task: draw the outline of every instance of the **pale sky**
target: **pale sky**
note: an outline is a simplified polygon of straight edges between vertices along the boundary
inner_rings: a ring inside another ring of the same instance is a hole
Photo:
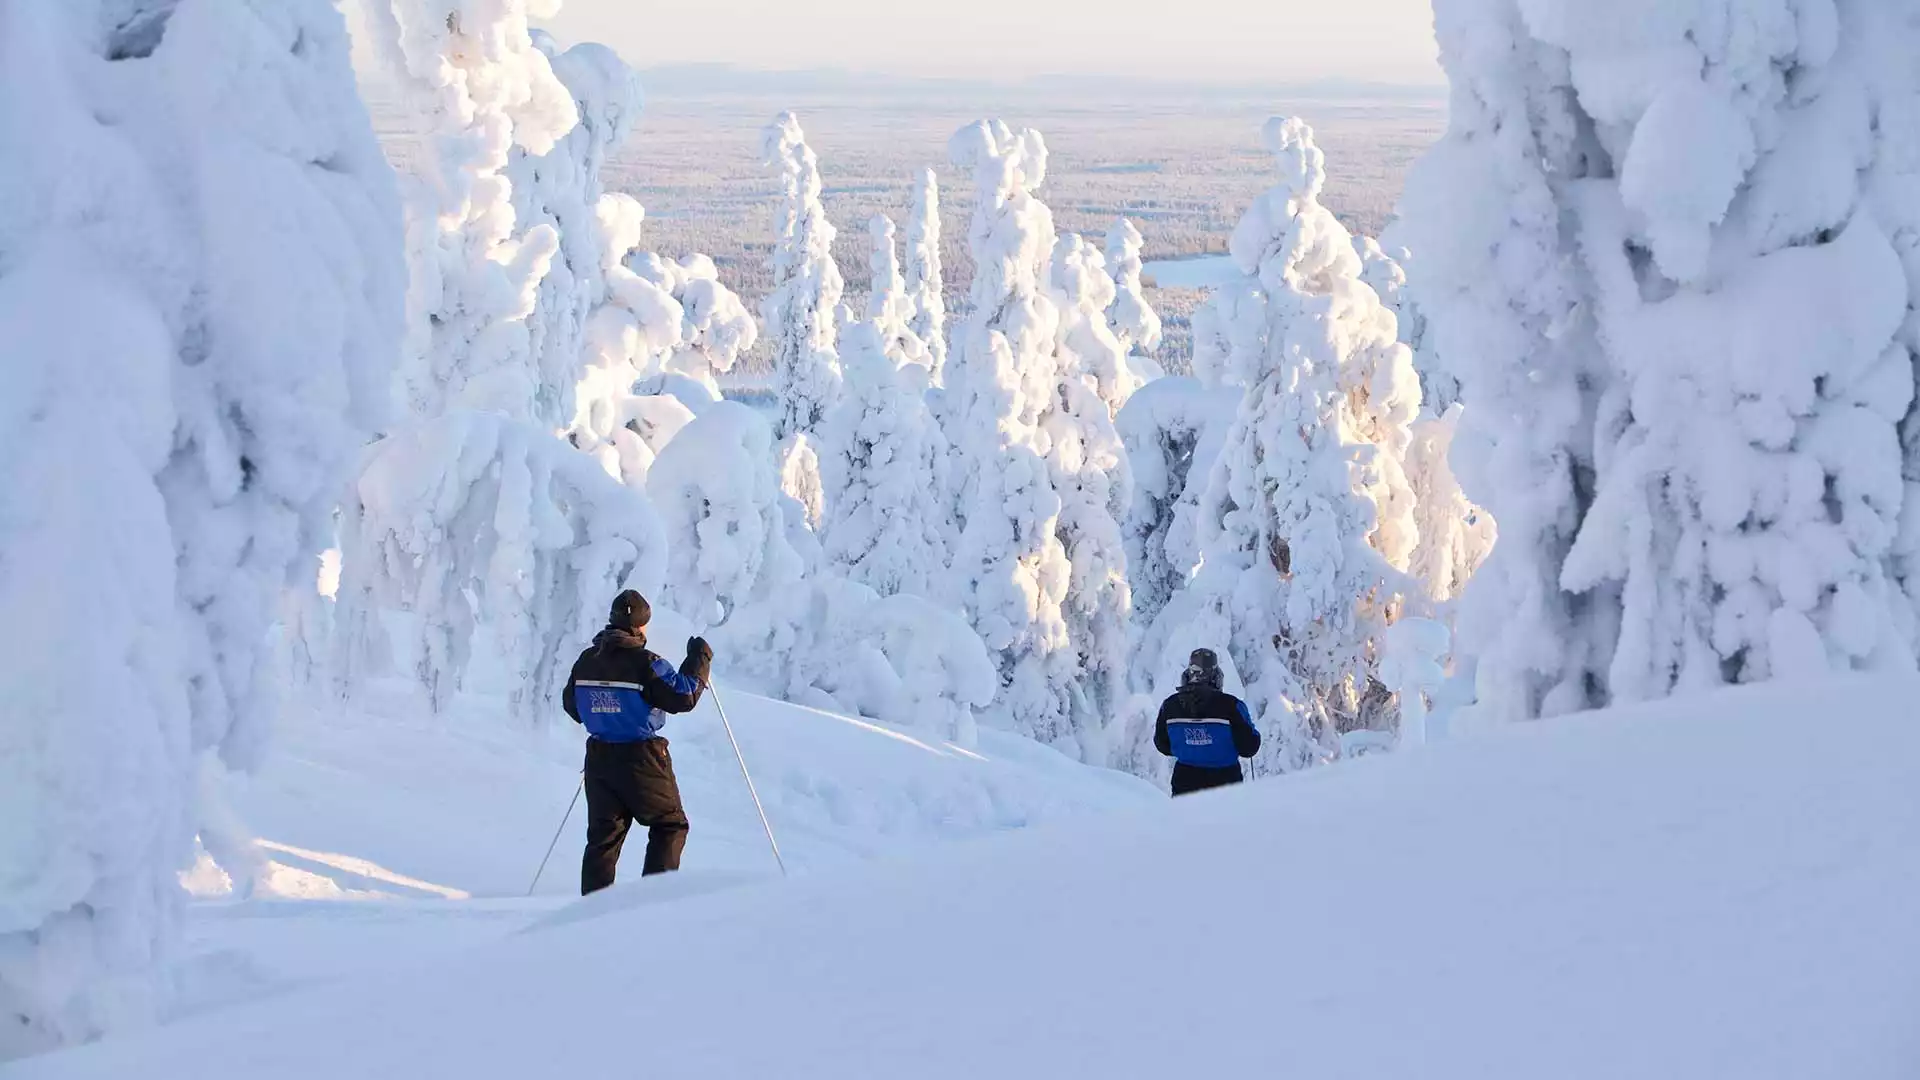
[[[1333,78],[1399,83],[1438,84],[1429,0],[568,0],[550,28],[564,41],[597,40],[612,46],[637,67],[713,62],[760,68],[838,68],[899,74],[1012,78],[1049,74],[1127,74],[1179,81],[1291,83]]]

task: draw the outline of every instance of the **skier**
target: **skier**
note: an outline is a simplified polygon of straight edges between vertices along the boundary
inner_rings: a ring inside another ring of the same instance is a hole
[[[677,870],[689,829],[666,741],[659,733],[667,715],[690,712],[697,704],[708,680],[713,653],[707,642],[697,636],[688,641],[686,658],[678,669],[648,649],[645,629],[650,619],[650,605],[637,591],[625,590],[613,601],[608,624],[575,663],[561,697],[564,711],[588,730],[583,782],[588,808],[588,829],[581,874],[582,896],[613,884],[616,865],[630,826],[636,821],[649,828],[642,876]]]
[[[1261,738],[1244,703],[1222,690],[1223,677],[1215,652],[1204,648],[1192,652],[1179,689],[1163,703],[1156,721],[1154,740],[1158,752],[1175,758],[1171,787],[1173,797],[1243,781],[1239,758],[1251,758],[1260,748]]]

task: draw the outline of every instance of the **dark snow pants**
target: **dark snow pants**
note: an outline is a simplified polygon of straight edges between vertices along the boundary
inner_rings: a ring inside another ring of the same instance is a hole
[[[1179,796],[1203,790],[1240,783],[1244,779],[1239,765],[1223,768],[1209,768],[1176,763],[1173,768],[1171,784],[1173,796]]]
[[[588,810],[587,837],[581,872],[582,896],[613,884],[617,862],[631,825],[636,821],[649,829],[642,876],[677,870],[689,829],[666,741],[658,738],[630,743],[610,743],[595,739],[588,740],[583,781]]]

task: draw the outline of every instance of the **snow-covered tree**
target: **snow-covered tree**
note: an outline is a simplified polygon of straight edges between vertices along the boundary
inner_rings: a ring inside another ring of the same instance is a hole
[[[529,0],[505,0],[479,9],[461,0],[371,0],[365,6],[408,100],[420,115],[434,119],[424,173],[401,178],[409,207],[409,347],[402,376],[412,414],[437,417],[454,408],[488,409],[563,426],[565,391],[542,386],[529,319],[539,306],[542,282],[559,250],[560,236],[552,224],[518,222],[509,170],[515,151],[545,157],[579,121],[572,94],[555,76],[549,57],[535,46],[527,24]]]
[[[410,212],[413,342],[408,384],[413,415],[368,452],[360,479],[343,510],[336,677],[348,694],[391,660],[383,626],[387,612],[406,612],[417,639],[404,652],[433,709],[446,709],[476,661],[504,676],[511,713],[527,725],[551,722],[553,676],[564,652],[596,628],[609,588],[657,586],[665,557],[661,527],[644,497],[553,436],[577,417],[558,410],[569,397],[591,410],[595,391],[590,377],[571,395],[540,389],[560,376],[544,371],[532,348],[544,277],[562,241],[550,223],[518,231],[510,165],[516,152],[546,158],[579,121],[581,114],[527,28],[528,5],[518,0],[476,8],[460,0],[376,0],[376,29],[420,112],[433,119],[423,174],[413,180]],[[630,281],[617,280],[605,252],[624,241],[602,198],[593,205],[594,245],[607,288],[632,307]],[[606,54],[595,52],[582,87],[625,86]],[[584,169],[605,159],[598,127],[567,167]],[[597,187],[598,179],[575,177],[565,186],[571,199]],[[583,92],[603,126],[609,109],[599,92]],[[566,325],[574,309],[570,298],[554,309],[554,324]],[[583,221],[579,207],[568,205],[567,221]],[[589,316],[589,338],[604,338]]]
[[[867,322],[853,325],[844,339],[845,392],[822,422],[819,447],[826,502],[821,541],[827,565],[885,596],[902,592],[922,596],[945,596],[952,548],[946,479],[948,447],[926,404],[924,348],[907,327],[907,305],[894,251],[894,230],[884,217],[874,222],[874,289]]]
[[[711,258],[693,254],[672,262],[653,253],[637,253],[645,210],[631,196],[615,193],[602,196],[597,210],[605,300],[588,318],[586,364],[577,393],[577,409],[568,436],[576,446],[600,459],[611,476],[644,491],[647,471],[661,447],[697,412],[721,400],[715,375],[731,370],[739,355],[756,341],[757,325],[737,296],[721,284]]]
[[[346,533],[356,540],[343,550],[343,614],[355,620],[357,648],[379,640],[373,623],[383,611],[413,611],[418,638],[413,647],[414,675],[436,710],[446,709],[479,658],[506,680],[509,711],[521,722],[533,726],[553,720],[552,688],[564,682],[570,647],[590,638],[602,623],[607,598],[628,587],[651,595],[658,589],[665,563],[665,535],[648,500],[609,477],[598,462],[542,429],[496,413],[457,409],[441,417],[399,428],[371,448],[346,511]],[[479,628],[485,627],[493,653],[476,653]],[[361,672],[381,658],[354,656]]]
[[[1399,340],[1411,350],[1421,387],[1422,414],[1413,427],[1404,467],[1416,506],[1418,543],[1409,563],[1411,575],[1423,588],[1430,604],[1445,605],[1455,598],[1493,547],[1496,532],[1493,517],[1466,499],[1452,471],[1449,455],[1461,413],[1458,380],[1438,365],[1432,349],[1424,347],[1425,325],[1403,269],[1412,256],[1404,247],[1389,251],[1372,237],[1355,236],[1354,243],[1362,265],[1362,279],[1395,315]]]
[[[1872,3],[1726,5],[1699,0],[1663,5],[1659,17],[1561,0],[1490,4],[1441,0],[1435,20],[1454,90],[1449,133],[1410,178],[1399,238],[1421,254],[1409,272],[1441,362],[1461,378],[1460,477],[1499,520],[1502,541],[1469,590],[1460,625],[1463,649],[1476,655],[1480,718],[1520,718],[1789,673],[1911,667],[1913,607],[1893,577],[1905,494],[1897,429],[1913,401],[1912,313],[1913,134],[1894,118],[1914,115],[1913,19]]]
[[[771,260],[772,290],[763,302],[763,320],[772,345],[773,387],[780,408],[775,420],[781,489],[803,506],[807,523],[817,527],[824,511],[824,489],[813,432],[839,394],[842,377],[837,349],[837,332],[852,316],[843,303],[844,282],[830,251],[836,231],[827,218],[821,199],[822,184],[818,161],[793,113],[786,111],[762,131],[763,163],[780,171],[781,199],[776,216],[776,235]]]
[[[1107,312],[1115,302],[1114,280],[1106,273],[1105,261],[1098,249],[1077,234],[1068,234],[1057,241],[1049,263],[1051,296],[1060,313],[1058,351],[1067,372],[1089,382],[1112,418],[1141,383],[1129,364],[1127,348],[1107,323]]]
[[[1495,546],[1497,530],[1493,517],[1467,499],[1450,467],[1450,452],[1464,408],[1457,401],[1438,416],[1425,416],[1415,424],[1405,469],[1416,505],[1418,542],[1409,560],[1409,575],[1423,587],[1432,604],[1447,604],[1456,599]]]
[[[1240,340],[1264,340],[1261,369],[1244,372],[1250,385],[1214,472],[1201,517],[1204,564],[1189,588],[1161,613],[1171,630],[1158,636],[1173,648],[1183,639],[1211,646],[1221,638],[1246,684],[1248,701],[1269,737],[1258,765],[1291,770],[1337,750],[1339,733],[1389,724],[1384,692],[1373,679],[1380,635],[1397,612],[1414,541],[1412,496],[1401,470],[1419,397],[1409,353],[1395,338],[1394,319],[1360,278],[1361,264],[1348,233],[1319,201],[1325,166],[1308,127],[1296,118],[1268,123],[1264,137],[1279,166],[1280,182],[1250,207],[1231,236],[1231,257],[1258,286],[1243,291],[1262,300],[1241,310],[1243,317],[1260,316],[1261,326],[1233,331]]]
[[[636,388],[641,379],[659,372],[664,358],[682,347],[686,312],[667,284],[635,272],[626,261],[639,242],[645,213],[638,201],[623,193],[603,194],[596,208],[604,298],[587,319],[584,360],[575,394],[576,410],[567,435],[576,447],[600,460],[608,473],[629,486],[644,489],[647,471],[663,443],[692,416],[684,403],[641,394]]]
[[[164,999],[183,895],[177,882],[205,813],[194,797],[203,757],[251,767],[274,711],[266,634],[287,588],[312,584],[332,504],[361,444],[383,420],[402,330],[401,225],[394,182],[356,91],[343,19],[326,0],[165,3],[0,3],[0,327],[8,372],[0,417],[0,607],[14,631],[0,654],[0,822],[0,1060],[151,1021]]]
[[[1075,722],[1084,743],[1112,719],[1125,691],[1131,598],[1122,525],[1132,499],[1132,479],[1127,455],[1112,419],[1137,387],[1125,350],[1105,322],[1114,291],[1099,251],[1079,236],[1069,234],[1056,243],[1050,265],[1051,294],[1060,313],[1055,356],[1057,395],[1042,418],[1047,459],[1061,507],[1057,528],[1072,568],[1063,610],[1078,669]]]
[[[1486,5],[1442,2],[1436,5],[1436,26],[1453,86],[1449,134],[1410,174],[1393,239],[1421,253],[1410,269],[1427,320],[1425,341],[1471,403],[1452,462],[1464,485],[1499,520],[1501,541],[1466,594],[1458,626],[1459,647],[1477,658],[1480,707],[1490,716],[1509,720],[1602,704],[1603,627],[1616,603],[1605,595],[1576,596],[1560,588],[1559,574],[1592,485],[1591,428],[1602,374],[1590,325],[1581,322],[1573,245],[1564,234],[1555,187],[1595,173],[1570,96],[1539,85],[1552,51],[1530,37],[1512,0]],[[1459,213],[1463,194],[1480,213]]]
[[[931,597],[945,594],[952,545],[943,482],[947,448],[918,385],[884,349],[877,329],[868,322],[850,328],[846,344],[846,392],[823,423],[820,438],[821,469],[827,497],[821,544],[828,563],[884,596],[902,592]]]
[[[648,490],[665,526],[669,559],[663,596],[666,606],[687,617],[733,660],[730,665],[782,693],[804,601],[798,594],[806,566],[791,541],[774,462],[772,434],[767,422],[745,405],[723,401],[702,413],[662,449],[648,477]]]
[[[1187,582],[1201,562],[1196,518],[1213,467],[1242,396],[1235,390],[1206,389],[1195,378],[1171,376],[1149,382],[1131,397],[1116,419],[1133,478],[1133,497],[1123,525],[1135,628],[1144,636],[1169,601]],[[1151,664],[1136,661],[1130,669],[1136,684],[1151,676]]]
[[[1191,363],[1193,376],[1208,388],[1245,388],[1261,371],[1265,349],[1264,297],[1257,277],[1240,277],[1211,287],[1206,301],[1192,314],[1193,351]]]
[[[827,565],[809,569],[797,542],[805,539],[771,465],[773,438],[767,421],[744,405],[725,401],[704,412],[660,452],[648,485],[666,523],[672,562],[663,598],[727,655],[729,673],[795,702],[897,722],[971,744],[974,711],[987,705],[998,686],[985,647],[960,618],[919,597],[897,594],[885,597]],[[859,323],[855,335],[872,337],[871,328]]]
[[[1415,367],[1421,381],[1422,399],[1427,415],[1437,417],[1459,400],[1459,380],[1438,365],[1432,350],[1425,347],[1425,319],[1409,286],[1405,268],[1413,255],[1404,247],[1385,248],[1376,238],[1356,235],[1355,245],[1362,262],[1362,278],[1396,317],[1399,339],[1413,352]]]
[[[1076,665],[1063,611],[1073,567],[1057,533],[1061,506],[1047,461],[1042,418],[1059,396],[1055,352],[1060,314],[1046,291],[1045,269],[1055,239],[1051,212],[1032,192],[1044,181],[1047,147],[1037,131],[1012,131],[999,122],[981,122],[960,130],[949,143],[952,160],[976,180],[976,205],[968,240],[975,262],[970,313],[954,328],[947,370],[946,408],[958,482],[954,511],[963,528],[954,564],[955,581],[977,632],[994,655],[1000,682],[999,707],[1016,730],[1092,761],[1103,752],[1096,734],[1086,740],[1074,725]]]
[[[998,675],[985,646],[962,616],[922,597],[903,593],[879,599],[863,622],[874,636],[876,648],[887,658],[900,683],[894,716],[881,716],[906,726],[930,730],[964,748],[977,745],[977,712],[988,708],[998,691]]]
[[[543,225],[552,229],[560,244],[538,287],[534,308],[526,320],[533,366],[538,375],[535,412],[540,418],[562,424],[575,414],[574,392],[579,376],[587,319],[606,296],[604,247],[600,206],[604,186],[601,175],[607,155],[627,137],[641,110],[641,96],[637,78],[612,50],[596,43],[582,43],[562,52],[548,35],[535,31],[531,38],[573,100],[578,120],[543,156],[512,149],[506,169],[516,226],[524,230]]]
[[[630,260],[636,273],[666,290],[681,307],[682,314],[679,341],[655,373],[691,379],[704,387],[715,401],[721,397],[716,377],[730,372],[741,355],[755,345],[759,332],[757,322],[740,298],[720,281],[717,267],[709,255],[694,253],[672,260],[647,252]]]
[[[838,393],[841,376],[836,348],[836,314],[845,286],[830,250],[836,233],[821,201],[822,182],[817,158],[793,113],[782,113],[763,130],[762,153],[765,164],[779,170],[781,193],[771,265],[773,288],[763,305],[763,319],[773,350],[774,389],[781,408],[775,422],[775,436],[782,440],[814,430]]]
[[[930,378],[934,385],[942,384],[947,354],[945,287],[940,249],[941,229],[937,180],[933,169],[925,169],[915,187],[908,229],[905,275],[905,293],[913,308],[908,328],[926,346],[930,367]]]
[[[1388,627],[1381,643],[1378,676],[1382,685],[1396,695],[1400,716],[1398,744],[1416,746],[1427,741],[1426,725],[1430,700],[1446,681],[1445,662],[1450,646],[1450,634],[1444,623],[1421,617],[1404,617]]]
[[[884,352],[894,358],[896,365],[913,364],[924,373],[915,381],[925,384],[931,381],[932,365],[927,345],[911,327],[915,314],[914,301],[901,274],[894,223],[882,214],[870,221],[871,256],[870,269],[871,287],[865,320],[873,327]]]
[[[1122,350],[1105,323],[1112,287],[1098,252],[1076,236],[1057,243],[1050,210],[1032,193],[1044,180],[1047,150],[1040,134],[982,121],[958,132],[949,145],[956,164],[973,172],[978,190],[970,241],[976,264],[971,310],[954,335],[943,406],[959,479],[955,513],[963,525],[954,574],[977,630],[998,656],[1003,704],[1015,728],[1094,763],[1107,761],[1106,731],[1123,688],[1128,596],[1120,523],[1130,497],[1126,459],[1111,416],[1135,386]]]
[[[1136,226],[1127,218],[1117,218],[1107,232],[1105,258],[1114,288],[1114,295],[1107,309],[1108,325],[1126,352],[1151,355],[1159,348],[1162,338],[1162,321],[1145,298],[1141,277],[1144,240]]]

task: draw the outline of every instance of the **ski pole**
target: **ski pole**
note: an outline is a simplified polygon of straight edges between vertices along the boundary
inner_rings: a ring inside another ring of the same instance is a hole
[[[540,864],[526,895],[532,896],[562,833],[583,790],[584,784],[584,775],[582,775],[564,816]]]
[[[788,874],[768,819],[739,747],[716,689],[709,683],[704,684],[716,707],[746,784],[766,833],[774,857],[783,877]]]

